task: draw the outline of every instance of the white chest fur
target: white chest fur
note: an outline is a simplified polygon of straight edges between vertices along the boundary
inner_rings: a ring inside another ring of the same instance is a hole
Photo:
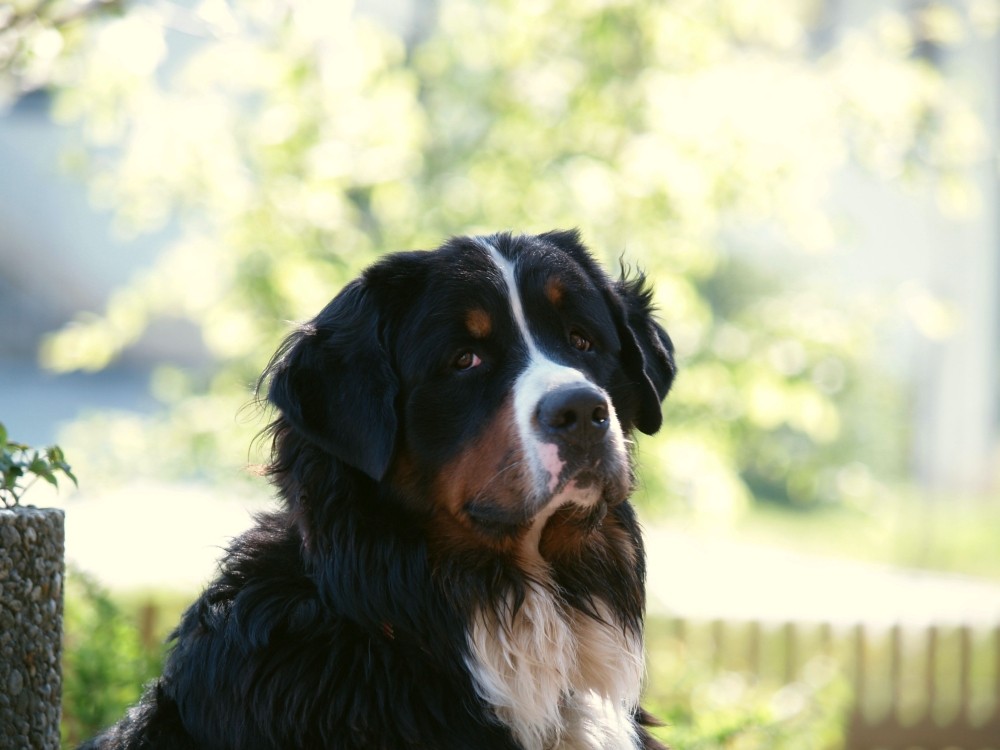
[[[493,707],[498,719],[507,725],[524,750],[635,750],[637,744],[631,716],[637,706],[644,672],[641,637],[622,631],[603,604],[597,603],[603,623],[566,606],[547,586],[530,585],[525,600],[512,620],[508,612],[482,611],[475,620],[469,635],[470,654],[469,665],[480,697]]]

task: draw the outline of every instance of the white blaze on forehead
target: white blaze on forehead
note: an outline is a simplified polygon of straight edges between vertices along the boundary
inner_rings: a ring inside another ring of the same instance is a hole
[[[491,244],[484,238],[476,238],[477,243],[485,250],[501,273],[508,291],[508,297],[511,307],[512,314],[533,359],[541,355],[528,327],[517,282],[513,263],[507,259]]]
[[[575,369],[558,364],[543,354],[536,343],[528,325],[516,277],[514,263],[506,258],[484,238],[477,238],[477,242],[488,254],[501,273],[508,291],[508,297],[513,318],[529,351],[529,363],[525,372],[539,368],[546,368],[546,379],[550,381],[549,389],[563,383],[586,381],[582,373]]]
[[[543,473],[548,476],[546,485],[550,493],[557,486],[564,462],[559,459],[557,447],[553,444],[540,442],[535,435],[533,420],[539,401],[549,391],[564,384],[589,382],[580,371],[556,363],[541,352],[528,325],[517,281],[513,262],[504,257],[497,249],[484,238],[478,238],[477,242],[488,254],[502,275],[507,291],[512,316],[529,352],[529,361],[524,371],[519,375],[514,388],[514,409],[522,444],[535,449],[527,451],[538,476]]]

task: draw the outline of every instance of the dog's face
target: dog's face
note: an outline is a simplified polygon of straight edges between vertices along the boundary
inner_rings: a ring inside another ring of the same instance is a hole
[[[290,424],[333,456],[392,490],[390,494],[429,519],[450,542],[508,546],[530,538],[535,547],[545,522],[557,513],[579,525],[595,524],[607,509],[626,500],[633,481],[626,441],[633,430],[654,433],[661,424],[660,404],[675,374],[668,334],[651,319],[648,293],[639,282],[611,281],[594,263],[573,232],[535,236],[456,238],[435,251],[392,254],[367,270],[283,346],[271,369],[270,398]]]

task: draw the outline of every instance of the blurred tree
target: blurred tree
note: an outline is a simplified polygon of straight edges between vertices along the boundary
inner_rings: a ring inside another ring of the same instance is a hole
[[[785,278],[796,254],[826,252],[837,244],[822,202],[832,174],[852,159],[880,174],[904,174],[931,184],[954,184],[980,143],[975,117],[920,50],[930,26],[890,11],[878,12],[872,25],[833,36],[814,33],[821,4],[807,0],[539,1],[440,0],[429,36],[410,48],[341,1],[307,0],[285,3],[204,1],[192,7],[135,5],[114,19],[89,23],[57,65],[55,117],[83,125],[93,196],[131,231],[153,230],[175,220],[179,234],[153,266],[115,294],[101,314],[87,314],[44,342],[41,359],[54,370],[104,368],[158,316],[186,316],[198,326],[216,364],[208,374],[161,367],[152,382],[166,409],[155,421],[110,415],[75,429],[79,436],[106,434],[115,460],[167,472],[233,474],[258,423],[233,423],[256,376],[293,319],[309,318],[355,272],[384,250],[433,246],[452,233],[579,226],[590,245],[613,266],[620,255],[653,275],[662,317],[674,336],[683,367],[661,436],[640,443],[648,492],[709,513],[731,514],[757,495],[802,505],[862,496],[873,472],[897,468],[902,459],[901,398],[872,372],[870,316]],[[62,439],[84,463],[87,454],[70,433]],[[953,10],[933,4],[937,15],[963,24]]]
[[[48,85],[55,60],[64,50],[65,37],[74,33],[76,28],[101,14],[120,10],[122,3],[118,0],[92,0],[88,2],[78,2],[71,0],[39,0],[35,2],[11,2],[0,6],[0,105],[31,91]]]

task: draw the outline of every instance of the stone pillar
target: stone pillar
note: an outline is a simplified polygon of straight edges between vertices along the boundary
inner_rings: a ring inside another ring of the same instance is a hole
[[[58,750],[60,745],[61,653],[63,604],[64,548],[64,514],[62,510],[28,507],[0,508],[0,750]]]

